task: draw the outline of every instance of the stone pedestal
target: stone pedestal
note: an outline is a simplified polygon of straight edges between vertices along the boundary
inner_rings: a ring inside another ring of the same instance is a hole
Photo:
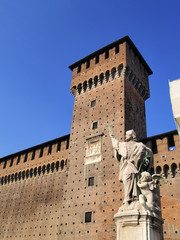
[[[119,212],[114,216],[116,220],[117,230],[117,240],[162,240],[163,238],[163,231],[162,227],[163,221],[161,217],[145,211],[135,210],[130,210],[132,211],[127,211]]]

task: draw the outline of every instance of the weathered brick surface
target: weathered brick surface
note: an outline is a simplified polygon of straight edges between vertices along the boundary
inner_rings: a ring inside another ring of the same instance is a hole
[[[179,182],[179,140],[176,135],[174,136],[176,148],[174,151],[168,151],[168,145],[167,136],[158,136],[146,139],[145,106],[144,102],[149,96],[148,74],[152,73],[132,43],[126,40],[117,42],[70,67],[73,71],[71,90],[75,97],[71,134],[23,151],[1,159],[0,164],[1,183],[0,188],[0,198],[1,202],[0,217],[1,222],[0,229],[0,239],[44,239],[70,240],[75,239],[95,239],[103,240],[116,239],[116,227],[114,219],[114,215],[122,203],[123,197],[123,186],[118,179],[119,167],[114,157],[114,153],[106,124],[109,122],[116,137],[120,140],[124,140],[125,131],[134,128],[137,133],[138,139],[143,139],[148,146],[154,148],[154,142],[157,142],[157,152],[154,156],[154,171],[161,169],[168,179],[168,185],[161,185],[161,195],[162,215],[165,220],[164,229],[165,239],[179,239],[179,192],[177,187]],[[89,139],[98,139],[100,150],[100,161],[89,164],[85,164],[88,157]],[[85,212],[92,212],[92,219],[91,223],[85,223]],[[88,186],[89,177],[94,177],[94,186]],[[172,168],[172,172],[163,171],[165,164]],[[98,122],[97,128],[92,130],[93,122]],[[95,106],[91,106],[91,102],[96,100]],[[174,162],[178,168],[174,171],[175,165],[171,166]],[[43,155],[41,156],[41,149],[43,149]],[[95,63],[98,58],[99,62]]]
[[[145,140],[149,146],[152,146],[152,140],[156,141],[157,145],[157,153],[154,154],[154,169],[156,173],[161,173],[167,180],[167,184],[162,184],[160,188],[161,202],[162,216],[164,220],[164,239],[167,240],[172,239],[170,240],[180,239],[180,193],[179,189],[180,179],[180,163],[179,159],[180,153],[180,139],[176,131],[164,134],[147,139]],[[169,136],[173,136],[176,150],[169,151],[168,140]]]

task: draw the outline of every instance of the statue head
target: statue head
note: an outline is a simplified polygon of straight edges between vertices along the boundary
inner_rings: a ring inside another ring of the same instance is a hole
[[[137,141],[136,134],[134,130],[133,129],[131,130],[126,131],[125,140],[127,142],[133,140],[133,141]]]
[[[143,182],[148,182],[152,181],[152,177],[150,173],[146,171],[145,171],[141,173],[141,176],[140,181]]]

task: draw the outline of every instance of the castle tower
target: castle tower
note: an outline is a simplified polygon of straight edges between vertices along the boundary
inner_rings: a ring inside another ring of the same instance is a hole
[[[70,66],[70,68],[73,72],[71,87],[71,91],[75,98],[72,123],[69,149],[67,179],[64,189],[62,204],[62,214],[63,222],[60,228],[60,239],[84,239],[85,235],[87,239],[116,239],[116,229],[114,220],[114,216],[122,202],[123,188],[118,179],[119,171],[118,164],[115,160],[111,142],[106,124],[110,124],[115,135],[120,140],[124,140],[125,132],[130,129],[135,129],[138,139],[146,138],[145,100],[149,97],[149,90],[148,77],[152,72],[141,55],[128,36],[127,36],[93,53]]]

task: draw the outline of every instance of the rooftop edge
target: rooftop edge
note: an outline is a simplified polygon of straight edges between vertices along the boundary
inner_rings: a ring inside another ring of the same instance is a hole
[[[141,54],[132,41],[128,35],[124,37],[116,41],[115,41],[108,45],[94,52],[82,59],[69,66],[69,69],[72,70],[79,65],[86,62],[87,60],[91,59],[100,54],[101,54],[107,50],[112,48],[119,44],[124,43],[122,42],[127,42],[132,48],[135,52],[141,61],[144,65],[149,75],[151,75],[153,73],[152,71],[144,59]]]

